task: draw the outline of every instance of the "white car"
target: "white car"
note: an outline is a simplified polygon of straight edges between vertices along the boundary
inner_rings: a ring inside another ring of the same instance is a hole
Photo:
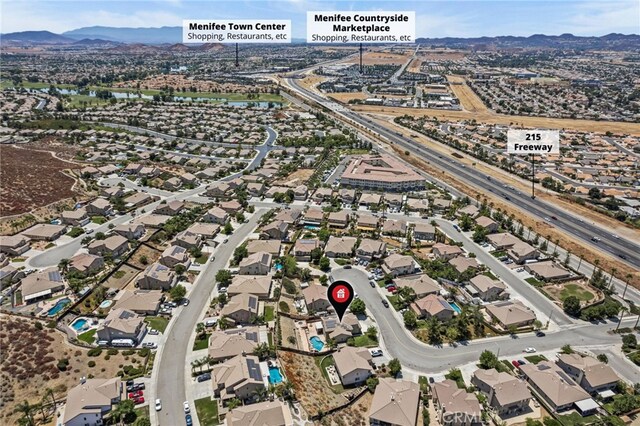
[[[160,399],[156,399],[155,402],[155,410],[157,411],[161,411],[162,408],[161,401]]]
[[[184,401],[183,406],[185,414],[189,414],[190,413],[190,409],[188,401]]]
[[[158,335],[159,333],[159,331],[155,329],[151,328],[153,329],[149,329],[148,334],[151,335]]]
[[[378,357],[383,355],[383,353],[381,349],[379,348],[373,348],[369,350],[372,357]]]
[[[529,353],[535,353],[536,351],[536,349],[532,347],[527,347],[524,351],[524,352]]]

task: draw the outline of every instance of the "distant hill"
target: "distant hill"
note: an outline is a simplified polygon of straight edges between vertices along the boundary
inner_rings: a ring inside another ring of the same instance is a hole
[[[123,43],[108,40],[96,39],[90,39],[86,38],[88,39],[84,39],[77,41],[73,42],[73,46],[91,46],[102,47],[111,46],[111,47],[119,45]]]
[[[66,44],[73,43],[74,39],[70,38],[47,31],[25,31],[23,32],[17,32],[4,34],[0,35],[0,40],[4,43],[16,43],[51,44]]]
[[[182,27],[178,26],[174,27],[146,28],[134,28],[124,27],[122,28],[97,26],[85,27],[65,32],[63,36],[77,40],[87,38],[100,39],[128,43],[161,44],[173,44],[182,42]]]
[[[477,48],[481,49],[492,48],[504,49],[509,48],[545,48],[576,49],[580,50],[589,49],[634,50],[639,50],[640,42],[640,35],[632,34],[628,35],[613,33],[601,37],[591,36],[585,37],[568,34],[562,34],[558,36],[537,34],[526,37],[510,36],[463,38],[419,38],[415,41],[419,44],[456,48]]]

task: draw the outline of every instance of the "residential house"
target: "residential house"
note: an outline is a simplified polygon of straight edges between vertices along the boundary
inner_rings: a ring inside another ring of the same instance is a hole
[[[175,273],[168,267],[160,263],[156,262],[148,266],[137,279],[137,285],[140,289],[151,290],[168,290],[175,285],[176,277]]]
[[[384,198],[385,203],[387,204],[390,209],[395,210],[397,211],[401,209],[403,201],[403,195],[399,194],[397,194],[385,193]]]
[[[560,354],[556,362],[561,369],[572,377],[572,379],[591,395],[595,395],[608,390],[614,390],[621,379],[610,366],[594,358],[587,356],[582,356],[576,353],[569,354]]]
[[[486,305],[486,311],[494,321],[506,330],[512,327],[521,328],[532,324],[536,318],[533,311],[519,301],[504,301]]]
[[[219,207],[226,212],[231,215],[234,215],[240,212],[243,208],[241,204],[236,200],[230,200],[228,201],[224,201],[219,204]]]
[[[447,210],[448,210],[451,204],[451,200],[439,198],[437,198],[433,200],[432,204],[432,208],[435,213],[443,213]]]
[[[345,210],[341,210],[337,212],[333,212],[329,213],[328,218],[328,223],[330,227],[334,228],[343,229],[347,227],[349,223],[349,215]]]
[[[562,280],[571,277],[571,272],[556,262],[550,261],[544,261],[542,262],[529,263],[524,266],[525,270],[541,281],[548,282]]]
[[[317,227],[321,226],[322,222],[324,218],[324,213],[321,209],[311,208],[306,211],[302,220],[304,225]]]
[[[314,239],[297,239],[292,250],[296,260],[301,261],[307,262],[311,260],[311,256],[313,251],[317,248],[321,248],[322,244],[320,240]]]
[[[125,202],[125,206],[129,208],[137,208],[152,202],[157,198],[145,192],[136,192],[126,197],[123,201]]]
[[[495,368],[489,369],[479,369],[474,372],[470,382],[483,393],[487,396],[487,403],[500,415],[512,415],[529,410],[529,404],[532,396],[527,386],[526,382],[505,372],[498,372]]]
[[[23,302],[27,304],[51,297],[54,293],[62,291],[65,289],[65,284],[59,270],[55,267],[51,267],[44,270],[32,273],[21,279],[21,292]]]
[[[371,363],[372,358],[368,349],[347,346],[341,348],[333,354],[336,370],[343,386],[353,386],[363,384],[373,373],[373,369]]]
[[[584,390],[569,376],[558,366],[551,361],[542,361],[536,364],[531,363],[520,365],[520,370],[535,393],[544,400],[546,407],[555,412],[561,412],[574,408],[578,408],[577,403],[590,400],[590,395]]]
[[[249,183],[247,186],[247,191],[251,197],[259,197],[263,195],[265,191],[265,186],[263,183],[253,182],[254,183]]]
[[[356,194],[355,190],[342,188],[341,190],[340,188],[338,195],[342,203],[346,205],[350,205],[354,203],[356,199]]]
[[[302,292],[308,311],[319,312],[327,311],[331,304],[329,301],[327,294],[327,287],[315,284],[313,284],[302,290]]]
[[[111,309],[103,322],[98,327],[96,332],[97,340],[110,342],[112,345],[114,340],[131,340],[134,345],[139,343],[142,339],[146,331],[146,324],[143,317],[131,311],[123,309]]]
[[[384,272],[391,275],[395,277],[403,275],[412,274],[415,270],[415,264],[414,260],[411,256],[395,253],[385,258],[383,263],[382,268]]]
[[[87,213],[91,216],[102,216],[106,217],[112,215],[113,213],[111,204],[106,199],[102,198],[98,198],[93,201],[85,206]]]
[[[333,193],[332,188],[327,188],[321,187],[316,190],[311,199],[315,202],[326,202],[331,200]]]
[[[217,224],[211,223],[206,223],[196,222],[187,229],[186,231],[199,236],[204,240],[209,240],[214,238],[219,232],[221,227]]]
[[[429,209],[429,203],[426,198],[420,199],[412,198],[408,198],[405,203],[406,209],[409,211],[414,211],[419,213],[424,214],[428,213]]]
[[[252,254],[260,252],[265,252],[270,254],[274,257],[278,257],[280,256],[282,244],[280,240],[276,239],[272,240],[252,240],[247,242],[247,248],[248,254]]]
[[[362,239],[360,245],[356,251],[356,254],[358,258],[369,261],[373,260],[375,258],[379,258],[385,255],[386,251],[386,245],[383,241],[364,238],[366,239]]]
[[[66,225],[77,226],[84,226],[90,222],[90,219],[87,212],[84,208],[68,211],[63,211],[61,214],[61,222]]]
[[[178,200],[174,200],[167,203],[161,204],[154,209],[154,213],[164,215],[174,216],[178,214],[183,210],[184,206],[184,202]]]
[[[416,223],[413,229],[413,239],[416,241],[435,241],[435,234],[436,230],[434,226],[428,223],[424,223],[418,222],[420,223]]]
[[[378,217],[366,214],[358,214],[356,224],[358,230],[369,232],[374,232],[378,229],[379,221]]]
[[[262,300],[269,298],[271,288],[272,280],[271,276],[257,275],[235,275],[232,280],[231,284],[228,286],[227,291],[228,296],[232,297],[239,294],[246,293],[253,294]]]
[[[396,220],[388,219],[383,222],[382,233],[384,235],[398,236],[402,236],[402,237],[406,236],[407,230],[407,223],[402,220]]]
[[[459,217],[466,214],[472,218],[476,217],[480,211],[479,208],[474,205],[471,204],[459,209],[456,213],[458,217]]]
[[[348,312],[344,316],[340,322],[337,315],[331,315],[323,316],[321,320],[324,333],[331,339],[333,339],[338,344],[346,342],[349,338],[362,333],[361,327],[358,318],[352,313]]]
[[[268,253],[264,252],[257,252],[250,255],[241,261],[239,265],[239,274],[244,275],[267,275],[271,269],[272,261],[272,255]]]
[[[282,210],[274,217],[274,221],[282,221],[290,225],[296,225],[301,218],[303,214],[300,209],[293,209],[287,208]]]
[[[181,232],[176,235],[173,240],[172,243],[178,246],[182,247],[186,249],[199,248],[202,246],[202,238],[200,234],[194,233],[187,229],[187,230]]]
[[[482,424],[482,407],[475,394],[467,392],[466,389],[459,389],[455,381],[448,379],[431,385],[433,402],[437,413],[439,422],[445,426],[478,426]]]
[[[227,426],[267,425],[272,426],[294,426],[293,419],[289,405],[278,399],[274,401],[266,401],[248,405],[236,407],[227,414],[225,419]]]
[[[448,261],[450,262],[448,263],[453,266],[459,273],[463,273],[470,269],[477,271],[481,266],[475,258],[468,257],[462,256],[458,256]]]
[[[175,245],[172,245],[165,249],[160,257],[159,262],[166,266],[170,268],[174,268],[178,265],[183,265],[187,270],[191,265],[191,261],[190,256],[187,250],[183,247]]]
[[[260,315],[260,305],[258,296],[247,293],[239,293],[230,299],[220,312],[220,315],[229,318],[236,324],[248,324],[254,322],[256,317]]]
[[[426,318],[435,317],[441,321],[448,321],[452,319],[455,312],[448,302],[438,294],[428,294],[428,295],[415,301],[410,306],[418,318]]]
[[[243,327],[239,328],[233,328],[225,330],[217,330],[212,332],[209,338],[208,352],[214,363],[222,361],[244,354],[252,354],[256,347],[261,343],[260,338],[260,331],[259,327]]]
[[[349,258],[353,256],[354,251],[357,240],[355,237],[342,237],[330,236],[330,237],[325,247],[325,255],[330,258]]]
[[[438,294],[441,289],[440,285],[426,274],[421,274],[421,275],[402,278],[397,278],[393,281],[397,288],[408,287],[413,289],[417,298],[422,298],[430,294]]]
[[[229,400],[236,398],[242,401],[253,399],[257,390],[266,387],[262,376],[269,371],[262,371],[258,357],[251,355],[244,355],[242,354],[215,365],[214,365],[211,373],[213,381],[214,396],[224,403]]]
[[[454,245],[450,245],[441,243],[438,243],[432,246],[432,252],[437,259],[444,260],[448,261],[454,258],[463,254],[463,250],[459,247]]]
[[[476,219],[476,225],[479,226],[485,230],[489,235],[498,231],[499,227],[498,223],[496,222],[492,219],[486,216],[481,216]]]
[[[486,302],[490,302],[500,298],[507,286],[502,281],[494,280],[487,276],[481,274],[470,279],[468,289],[472,295],[481,299]]]
[[[373,426],[415,426],[418,422],[418,415],[420,411],[420,386],[414,382],[386,377],[380,379],[376,387],[369,411],[369,423]]]
[[[205,193],[207,197],[216,198],[223,198],[227,196],[231,192],[231,188],[229,184],[225,182],[218,182],[212,184],[208,186]]]
[[[515,263],[520,264],[524,263],[528,260],[533,260],[538,258],[540,254],[538,250],[534,247],[527,243],[523,241],[518,240],[517,242],[507,249],[507,255],[513,259]]]
[[[287,241],[288,239],[289,223],[281,220],[277,220],[270,223],[266,225],[261,228],[260,237],[264,239],[271,239],[283,241]]]
[[[112,309],[121,309],[131,311],[140,315],[156,315],[159,309],[161,303],[164,297],[162,292],[158,290],[137,290],[133,291],[127,290],[121,290],[116,297]]]
[[[229,214],[224,210],[219,207],[213,207],[208,210],[205,214],[202,219],[205,222],[213,223],[221,225],[225,225],[229,219]]]
[[[94,240],[87,247],[90,254],[105,256],[109,255],[113,258],[117,258],[126,253],[129,248],[129,241],[124,237],[120,235],[112,235],[103,240]]]
[[[520,241],[519,239],[511,234],[507,233],[498,233],[496,234],[492,234],[487,236],[488,243],[496,250],[505,250],[511,247]]]
[[[302,184],[297,186],[293,189],[294,195],[294,199],[299,201],[303,201],[306,200],[308,193],[308,187]]]
[[[132,223],[128,224],[124,224],[116,225],[112,230],[113,232],[126,238],[130,240],[135,240],[139,239],[143,236],[145,232],[145,228],[143,224],[139,223]]]
[[[100,256],[89,254],[84,253],[80,253],[71,258],[68,267],[68,271],[77,273],[83,276],[89,275],[94,273],[98,271],[104,267],[104,259]]]
[[[365,192],[363,192],[360,197],[359,201],[359,205],[369,207],[377,206],[381,203],[382,198],[380,194]]]
[[[23,235],[17,234],[12,236],[0,236],[0,253],[5,253],[9,255],[19,256],[30,249],[30,239]]]
[[[112,407],[120,402],[123,394],[122,384],[120,378],[103,379],[96,378],[88,379],[82,379],[81,383],[71,389],[67,394],[62,423],[63,426],[75,426],[102,425],[104,416],[111,411]]]
[[[22,232],[22,235],[34,241],[51,241],[55,240],[65,233],[67,228],[65,225],[45,224],[37,224]]]

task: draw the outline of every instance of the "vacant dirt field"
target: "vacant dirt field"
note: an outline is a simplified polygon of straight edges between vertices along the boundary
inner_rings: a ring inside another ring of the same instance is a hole
[[[404,115],[437,117],[442,120],[470,120],[474,119],[478,122],[517,126],[575,130],[580,131],[604,133],[610,131],[615,134],[627,134],[640,137],[640,124],[634,123],[586,120],[520,116],[512,116],[494,113],[490,111],[482,112],[454,111],[393,107],[380,107],[368,105],[357,105],[352,108],[357,111],[375,113],[380,113],[391,116],[399,116]]]
[[[352,93],[330,93],[326,95],[340,102],[346,103],[350,100],[355,99],[366,99],[368,96],[361,92],[356,92]]]
[[[318,423],[323,426],[364,426],[369,424],[368,413],[374,395],[369,392],[367,392],[354,404],[344,409],[325,417]]]
[[[137,363],[143,360],[136,356],[125,357],[118,353],[105,360],[106,350],[96,357],[89,357],[86,350],[70,346],[62,334],[46,327],[39,330],[35,325],[36,321],[19,319],[14,317],[2,316],[0,322],[1,379],[0,424],[15,425],[21,414],[12,414],[17,404],[26,400],[33,404],[40,403],[47,388],[53,389],[57,401],[66,395],[67,390],[78,384],[81,377],[93,376],[103,378],[115,377],[120,364],[132,364],[135,357]],[[60,359],[68,359],[68,364],[63,372],[57,366]],[[89,360],[95,362],[95,367],[88,367]],[[38,419],[42,417],[38,410],[34,413]]]
[[[313,169],[299,169],[286,177],[274,182],[274,186],[282,185],[289,186],[293,187],[305,182],[310,178],[314,171]]]
[[[459,99],[462,106],[465,111],[474,112],[488,112],[488,109],[481,100],[466,83],[463,77],[448,75],[450,76],[446,76],[447,80],[452,83],[460,83],[458,84],[451,84],[450,86],[455,95]]]
[[[296,354],[284,351],[279,351],[278,356],[285,370],[286,376],[292,383],[295,392],[306,412],[311,416],[318,414],[321,411],[327,411],[346,402],[346,398],[339,394],[334,393],[318,368],[315,363],[314,357]]]
[[[140,272],[132,267],[128,265],[124,264],[115,272],[111,276],[104,284],[105,287],[117,289],[123,289],[130,280]]]
[[[156,250],[149,247],[145,245],[140,245],[136,251],[127,262],[128,264],[140,269],[145,269],[149,265],[157,261],[160,257],[162,253],[160,250]]]
[[[78,169],[78,165],[57,159],[50,153],[27,148],[17,148],[11,145],[1,145],[0,150],[0,182],[2,182],[0,189],[0,216],[9,216],[27,212],[31,210],[76,195],[72,189],[75,180],[62,172],[66,169]]]
[[[382,52],[365,52],[363,55],[363,65],[400,65],[404,64],[411,55],[410,53],[401,54]],[[346,63],[350,63],[359,64],[359,56],[360,55],[347,59]]]

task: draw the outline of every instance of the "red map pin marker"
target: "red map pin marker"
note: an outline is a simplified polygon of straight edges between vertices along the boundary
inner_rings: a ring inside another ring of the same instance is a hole
[[[341,321],[346,311],[354,297],[354,291],[352,286],[347,281],[339,280],[334,282],[328,287],[327,294],[328,299],[336,312],[340,321]]]

